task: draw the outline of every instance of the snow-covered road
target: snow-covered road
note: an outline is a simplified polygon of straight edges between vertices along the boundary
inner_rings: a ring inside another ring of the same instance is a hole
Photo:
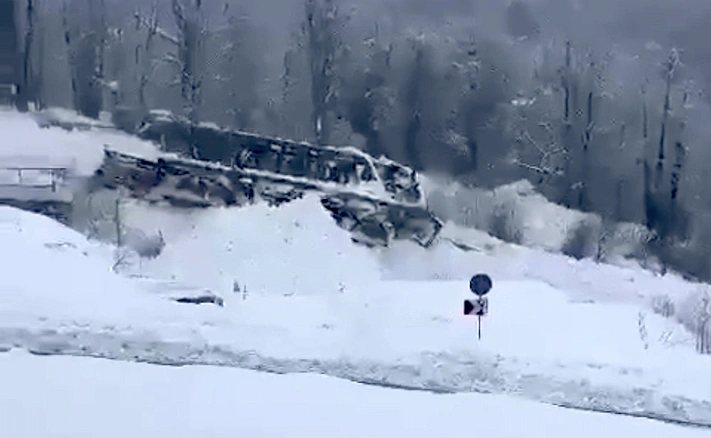
[[[563,409],[505,396],[472,394],[438,395],[369,387],[319,375],[277,375],[225,368],[199,367],[168,368],[144,364],[72,357],[38,357],[14,351],[0,355],[0,423],[4,436],[30,438],[182,438],[211,438],[243,436],[253,438],[307,437],[312,438],[389,438],[402,435],[411,438],[442,436],[454,437],[475,435],[490,438],[539,438],[555,436],[583,438],[667,438],[700,438],[708,435],[708,431],[665,424],[648,420]]]

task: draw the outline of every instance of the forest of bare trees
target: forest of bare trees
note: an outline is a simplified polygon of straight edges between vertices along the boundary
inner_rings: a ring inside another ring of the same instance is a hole
[[[331,145],[355,145],[375,155],[385,155],[421,171],[446,175],[466,184],[487,188],[526,177],[551,201],[579,210],[598,213],[605,221],[642,223],[655,232],[649,247],[670,266],[706,280],[711,279],[711,197],[704,188],[711,183],[705,164],[711,146],[711,101],[704,95],[711,85],[711,49],[708,44],[711,4],[697,0],[644,0],[580,2],[573,0],[268,0],[17,0],[24,100],[32,107],[66,106],[94,119],[104,112],[140,114],[159,108],[178,112],[194,122],[207,121],[234,128]]]

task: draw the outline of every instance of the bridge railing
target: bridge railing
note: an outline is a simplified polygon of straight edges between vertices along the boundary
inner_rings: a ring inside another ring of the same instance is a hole
[[[70,171],[68,167],[56,166],[26,166],[4,165],[0,164],[0,199],[28,200],[38,200],[69,201],[71,197],[71,191],[67,185],[67,179]]]

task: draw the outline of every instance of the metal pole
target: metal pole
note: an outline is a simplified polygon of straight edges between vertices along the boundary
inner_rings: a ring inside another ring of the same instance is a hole
[[[481,315],[478,315],[478,338],[480,341],[481,337]]]

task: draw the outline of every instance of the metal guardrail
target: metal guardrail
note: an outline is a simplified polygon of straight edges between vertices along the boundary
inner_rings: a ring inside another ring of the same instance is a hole
[[[30,166],[26,167],[12,166],[0,166],[0,188],[17,188],[40,189],[48,189],[52,192],[57,192],[59,187],[65,182],[68,174],[68,168],[59,166]],[[6,178],[2,178],[1,176],[8,176],[12,175],[11,182]],[[34,175],[28,175],[29,171],[35,173]]]

